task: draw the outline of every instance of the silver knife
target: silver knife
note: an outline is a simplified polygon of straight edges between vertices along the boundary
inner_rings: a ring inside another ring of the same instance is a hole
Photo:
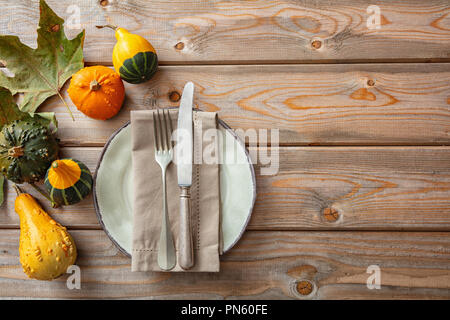
[[[177,133],[178,131],[177,142],[177,170],[178,184],[180,188],[180,208],[179,257],[178,259],[180,267],[186,270],[191,268],[194,264],[193,244],[190,220],[191,211],[190,188],[192,184],[193,150],[193,132],[192,111],[194,88],[194,84],[188,81],[185,86],[182,94],[179,111]]]

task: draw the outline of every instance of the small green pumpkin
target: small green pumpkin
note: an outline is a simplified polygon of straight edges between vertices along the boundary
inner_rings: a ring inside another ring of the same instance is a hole
[[[0,170],[7,179],[19,184],[26,182],[31,183],[35,182],[43,178],[49,165],[57,158],[59,149],[58,141],[52,134],[49,129],[34,121],[18,120],[4,126],[0,133]]]
[[[79,202],[85,198],[90,192],[92,188],[93,181],[91,173],[87,167],[80,161],[68,158],[54,161],[49,168],[45,177],[45,186],[49,194],[51,200],[58,205],[71,205]]]

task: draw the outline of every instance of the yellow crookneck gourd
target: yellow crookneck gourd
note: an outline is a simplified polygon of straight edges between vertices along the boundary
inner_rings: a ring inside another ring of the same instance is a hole
[[[68,267],[74,264],[77,256],[77,250],[73,239],[64,226],[61,225],[55,221],[47,214],[30,194],[24,193],[16,186],[14,186],[18,195],[15,201],[15,210],[20,218],[20,241],[19,248],[20,260],[24,272],[31,278],[41,280],[52,280],[67,272]]]

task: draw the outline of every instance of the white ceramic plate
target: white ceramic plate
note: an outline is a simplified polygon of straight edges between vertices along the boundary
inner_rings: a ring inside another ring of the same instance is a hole
[[[109,237],[122,252],[130,256],[132,244],[132,201],[131,132],[129,122],[114,133],[105,146],[98,164],[94,179],[94,202],[98,220]],[[219,120],[219,127],[224,140],[222,157],[233,155],[237,161],[224,162],[220,167],[221,211],[222,209],[222,228],[224,244],[223,251],[228,251],[241,237],[250,218],[256,196],[256,189],[254,169],[244,145],[229,127],[223,121]]]

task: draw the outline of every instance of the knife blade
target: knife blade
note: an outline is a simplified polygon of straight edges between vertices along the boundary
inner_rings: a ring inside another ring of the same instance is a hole
[[[177,174],[179,186],[192,186],[192,174],[193,152],[193,137],[192,114],[193,97],[194,87],[193,82],[188,82],[185,86],[182,94],[179,111],[177,133],[178,131],[177,144]]]
[[[177,133],[177,146],[176,150],[177,162],[177,172],[178,184],[180,188],[180,209],[179,256],[178,260],[181,268],[185,270],[190,269],[194,264],[193,245],[190,218],[191,211],[190,188],[192,184],[193,148],[193,134],[192,111],[194,88],[194,84],[188,81],[185,86],[182,94],[179,111]]]

